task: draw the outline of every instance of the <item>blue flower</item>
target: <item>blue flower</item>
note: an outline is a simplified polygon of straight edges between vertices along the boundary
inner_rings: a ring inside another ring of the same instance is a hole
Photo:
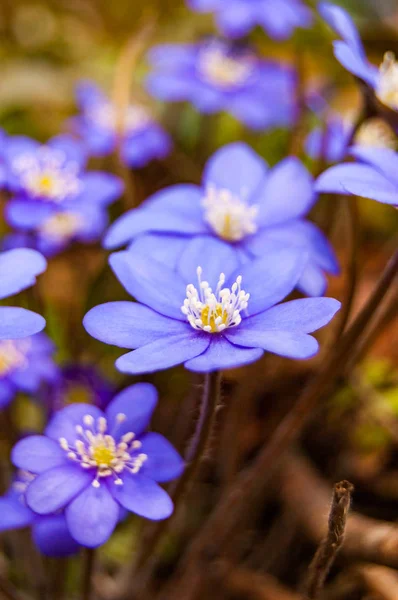
[[[297,283],[306,262],[305,256],[287,248],[271,252],[265,258],[239,266],[236,255],[231,248],[214,239],[196,238],[181,256],[181,274],[172,271],[163,264],[141,254],[124,251],[111,255],[110,262],[115,274],[126,289],[140,304],[129,302],[112,302],[95,307],[88,312],[83,321],[86,330],[94,337],[104,342],[124,348],[137,348],[116,360],[116,366],[120,371],[133,374],[151,372],[182,364],[189,370],[203,372],[239,367],[257,360],[266,351],[292,358],[309,358],[317,353],[318,342],[308,334],[328,323],[340,306],[339,302],[330,298],[316,298],[295,300],[275,306],[289,294]],[[203,270],[195,265],[205,265]]]
[[[81,115],[73,119],[72,123],[76,133],[82,140],[89,153],[95,156],[102,156],[107,155],[114,151],[118,145],[117,122],[117,117],[115,108],[98,87],[90,82],[83,82],[78,86],[77,95],[78,101],[81,111]],[[120,148],[121,157],[127,165],[137,168],[142,167],[154,159],[162,159],[170,153],[172,143],[170,137],[156,122],[148,109],[142,104],[135,103],[129,105],[126,112]]]
[[[327,163],[334,163],[343,160],[346,155],[348,149],[348,145],[352,135],[353,128],[352,124],[347,123],[340,115],[336,114],[329,117],[326,121],[325,127],[317,127],[312,130],[307,138],[305,147],[307,153],[312,159],[317,160],[322,157]]]
[[[149,92],[156,97],[166,101],[190,101],[201,113],[214,113],[225,111],[252,129],[261,130],[272,127],[289,125],[294,121],[296,109],[295,102],[295,75],[293,70],[274,62],[261,60],[248,48],[236,47],[218,40],[206,40],[196,44],[172,44],[157,46],[151,50],[149,57],[155,71],[148,77],[147,84]]]
[[[342,194],[350,194],[372,199],[387,204],[398,206],[398,154],[389,148],[378,148],[355,146],[350,149],[350,154],[362,163],[349,163],[333,166],[320,175],[316,183],[317,192],[324,192]]]
[[[32,337],[14,340],[0,340],[0,409],[11,402],[18,392],[23,392],[29,394],[35,394],[44,382],[53,382],[58,374],[58,369],[53,360],[54,346],[50,339],[44,334],[38,334]]]
[[[232,38],[238,38],[246,35],[258,24],[274,39],[285,39],[291,36],[296,27],[309,27],[312,22],[312,12],[299,0],[187,0],[188,5],[194,10],[200,12],[214,12],[216,16],[216,22],[221,32],[225,35]]]
[[[86,242],[98,239],[107,223],[106,207],[121,195],[123,187],[120,179],[108,173],[98,171],[84,172],[86,157],[80,145],[68,136],[59,136],[52,139],[44,146],[29,138],[20,136],[8,139],[5,151],[5,159],[7,174],[7,185],[12,194],[12,198],[6,206],[6,219],[11,226],[19,230],[36,232],[38,242],[37,246],[48,255],[75,239]]]
[[[351,73],[363,81],[368,87],[374,91],[376,97],[381,103],[395,111],[398,111],[398,64],[392,52],[387,52],[379,69],[369,62],[366,56],[365,50],[356,27],[351,17],[343,8],[327,3],[320,3],[319,12],[326,22],[339,34],[342,39],[334,42],[334,54],[338,61]]]
[[[137,238],[131,248],[135,252],[150,252],[152,256],[177,270],[181,254],[189,245],[193,237],[202,240],[217,239],[220,247],[232,248],[241,263],[264,256],[274,247],[282,244],[292,248],[299,254],[307,253],[307,265],[298,281],[298,286],[305,294],[317,296],[324,293],[327,283],[324,272],[338,273],[338,266],[333,250],[321,231],[312,223],[304,219],[316,200],[312,178],[297,158],[287,158],[269,171],[264,160],[243,143],[234,143],[221,148],[208,162],[205,168],[202,187],[187,184],[173,186],[157,193],[139,208],[125,214],[113,224],[105,238],[106,247],[113,248]]]
[[[36,280],[36,276],[43,272],[46,268],[46,262],[43,256],[34,250],[26,249],[16,249],[0,253],[0,300],[7,298],[33,285]],[[26,337],[34,334],[42,330],[45,325],[45,321],[43,317],[31,311],[18,307],[0,306],[0,340],[16,339]]]
[[[6,494],[0,498],[0,532],[10,530],[31,527],[33,540],[41,553],[47,556],[59,558],[75,554],[79,549],[79,544],[71,537],[66,524],[65,514],[61,513],[43,516],[36,514],[26,505],[25,498],[25,490],[34,478],[34,475],[23,471],[19,472],[12,485]]]
[[[27,505],[36,513],[43,515],[64,510],[68,529],[74,540],[83,546],[94,547],[101,545],[110,537],[119,519],[122,508],[152,520],[168,518],[174,509],[170,498],[157,482],[164,482],[179,476],[183,469],[182,459],[163,436],[145,431],[157,401],[157,390],[149,383],[138,383],[127,388],[118,394],[103,413],[98,407],[87,404],[73,404],[58,412],[50,421],[43,436],[31,436],[18,442],[12,451],[12,461],[19,468],[33,473],[37,476],[28,487],[25,495]]]

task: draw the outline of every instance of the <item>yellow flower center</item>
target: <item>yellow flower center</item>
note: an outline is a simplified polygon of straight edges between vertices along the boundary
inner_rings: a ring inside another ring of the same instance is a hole
[[[51,195],[52,195],[53,192],[55,187],[55,181],[51,174],[46,174],[46,173],[41,175],[38,179],[37,184],[37,191],[44,196]]]
[[[100,445],[93,449],[92,457],[95,462],[98,466],[103,466],[110,467],[113,463],[116,457],[114,450],[104,445]]]
[[[225,325],[227,324],[228,316],[227,312],[223,308],[221,303],[217,303],[214,310],[210,310],[210,307],[206,305],[202,310],[201,315],[201,319],[204,326],[210,326],[212,334],[213,333],[218,331],[218,325],[221,323]],[[216,319],[221,318],[221,321],[218,320],[216,325]]]

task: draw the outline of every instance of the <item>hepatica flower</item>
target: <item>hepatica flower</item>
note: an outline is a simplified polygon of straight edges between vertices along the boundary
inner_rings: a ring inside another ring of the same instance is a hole
[[[107,222],[106,207],[120,196],[122,189],[122,183],[118,178],[110,174],[98,171],[86,172],[84,168],[86,158],[80,145],[68,136],[57,136],[44,145],[23,136],[9,138],[5,153],[8,187],[13,196],[6,208],[6,217],[9,224],[19,230],[36,232],[38,240],[38,247],[50,254],[52,249],[62,247],[72,240],[90,241],[100,236]]]
[[[222,41],[211,39],[195,44],[176,45],[171,44],[158,46],[152,49],[149,56],[150,61],[155,70],[147,79],[147,88],[152,95],[166,101],[190,101],[200,112],[207,113],[228,112],[248,127],[259,130],[271,127],[286,126],[293,122],[295,114],[295,75],[293,70],[274,62],[261,60],[248,48],[234,46]]]
[[[320,3],[319,12],[326,22],[339,34],[342,39],[334,42],[334,52],[337,59],[348,71],[363,81],[374,93],[377,99],[384,105],[395,111],[398,111],[398,63],[395,59],[395,55],[391,52],[387,52],[379,69],[368,61],[361,39],[353,21],[350,16],[343,8],[327,3]]]
[[[84,326],[91,335],[104,342],[128,349],[137,348],[116,360],[116,366],[120,371],[133,374],[157,371],[183,363],[187,369],[200,372],[239,367],[257,360],[267,351],[291,358],[308,358],[317,353],[318,342],[308,334],[328,323],[340,306],[338,301],[328,298],[317,298],[296,300],[275,306],[291,292],[298,280],[305,263],[305,257],[286,248],[269,254],[266,258],[239,266],[235,254],[229,247],[209,238],[209,240],[195,239],[181,256],[181,274],[174,272],[152,258],[124,251],[110,256],[110,263],[120,282],[140,303],[112,302],[95,307],[84,317]],[[204,269],[195,265],[205,265]]]
[[[28,472],[20,471],[6,494],[0,498],[0,532],[4,531],[31,527],[33,540],[42,554],[52,557],[63,557],[75,554],[79,549],[79,544],[73,539],[68,530],[66,523],[65,515],[60,512],[56,514],[42,516],[35,513],[26,505],[25,497],[25,493],[28,486],[34,479],[34,475]]]
[[[77,95],[78,103],[82,113],[72,121],[75,131],[81,138],[89,153],[95,156],[103,156],[112,153],[120,143],[120,155],[126,164],[133,167],[142,167],[154,159],[162,159],[171,151],[171,141],[170,137],[155,120],[148,108],[142,104],[134,103],[128,106],[125,114],[119,116],[114,106],[96,85],[90,82],[83,82],[78,86]]]
[[[243,143],[234,143],[226,146],[215,153],[205,167],[202,186],[186,185],[176,185],[159,192],[145,202],[140,208],[128,212],[112,225],[105,239],[105,247],[112,248],[138,238],[132,247],[132,251],[148,252],[169,266],[177,270],[180,255],[194,237],[204,241],[215,239],[223,246],[231,248],[241,263],[264,256],[275,246],[284,245],[307,257],[305,268],[298,279],[298,286],[305,294],[317,296],[323,294],[327,284],[324,272],[338,273],[338,265],[332,249],[319,229],[304,218],[316,200],[312,178],[303,165],[295,158],[287,158],[271,170],[262,159]]]
[[[48,337],[43,334],[38,334],[32,337],[13,340],[0,340],[0,409],[8,404],[15,396],[19,392],[34,394],[44,382],[53,382],[57,376],[58,370],[53,360],[54,346]]]
[[[200,12],[214,12],[216,16],[216,22],[221,32],[225,35],[232,38],[239,38],[249,33],[258,24],[274,39],[285,39],[291,36],[296,27],[309,27],[312,22],[312,13],[301,0],[187,0],[188,5],[194,10]]]
[[[382,203],[398,206],[398,154],[389,148],[372,148],[356,146],[350,149],[350,154],[362,163],[347,163],[334,166],[322,173],[316,183],[316,189],[320,192],[325,192],[356,195],[376,200]]]
[[[33,285],[36,280],[36,276],[42,273],[46,268],[46,262],[43,256],[34,250],[26,249],[16,249],[0,253],[0,300],[7,298]],[[23,338],[34,334],[42,330],[45,325],[45,321],[43,317],[31,311],[18,307],[0,306],[0,341],[5,340]]]
[[[88,547],[95,547],[104,543],[111,535],[117,523],[122,508],[152,520],[168,518],[174,507],[167,493],[156,483],[167,481],[180,475],[183,469],[182,459],[164,437],[155,433],[144,433],[157,401],[157,390],[149,383],[138,383],[127,388],[116,396],[104,413],[97,407],[87,404],[73,404],[59,411],[50,421],[43,436],[31,436],[18,442],[12,451],[12,461],[16,466],[37,475],[27,488],[25,496],[28,507],[39,515],[52,514],[64,509],[68,529],[75,542]]]

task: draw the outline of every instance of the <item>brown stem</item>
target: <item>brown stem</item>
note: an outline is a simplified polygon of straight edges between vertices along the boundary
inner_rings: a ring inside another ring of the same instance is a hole
[[[92,596],[93,588],[92,583],[92,579],[95,563],[95,550],[90,548],[83,549],[83,564],[82,583],[81,600],[91,600]]]

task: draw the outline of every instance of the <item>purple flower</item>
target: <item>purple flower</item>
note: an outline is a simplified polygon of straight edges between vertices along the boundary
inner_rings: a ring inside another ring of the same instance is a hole
[[[43,515],[65,510],[66,524],[74,540],[83,546],[94,547],[101,545],[110,537],[118,521],[122,508],[152,520],[168,518],[174,509],[170,498],[157,482],[164,482],[179,476],[183,469],[182,459],[163,436],[145,431],[157,401],[157,391],[150,383],[138,383],[127,388],[118,394],[104,412],[90,404],[73,404],[58,412],[50,421],[43,436],[31,436],[18,442],[11,453],[14,465],[38,475],[26,489],[26,503],[34,512]]]
[[[135,350],[124,355],[115,362],[120,371],[133,374],[157,371],[183,363],[191,371],[204,372],[238,367],[256,361],[266,351],[292,358],[309,358],[317,353],[318,342],[308,334],[327,324],[341,305],[332,298],[316,298],[295,300],[275,306],[291,292],[300,277],[306,261],[305,256],[287,248],[269,252],[266,258],[238,266],[238,259],[232,248],[213,238],[195,238],[182,254],[180,274],[172,271],[163,264],[141,254],[124,251],[111,255],[110,262],[115,274],[126,289],[140,304],[129,302],[112,302],[95,307],[88,312],[83,321],[86,330],[94,337],[106,343]]]
[[[389,148],[378,148],[355,146],[350,149],[350,154],[362,163],[349,163],[333,166],[320,175],[316,183],[317,192],[324,192],[342,194],[350,194],[372,199],[398,207],[398,154]]]
[[[217,151],[205,166],[202,187],[187,184],[173,186],[157,193],[140,207],[125,214],[112,225],[105,238],[105,247],[112,248],[136,239],[131,249],[135,252],[149,252],[153,257],[178,270],[181,254],[195,238],[205,242],[212,238],[218,240],[220,248],[224,246],[233,250],[239,262],[243,263],[266,255],[272,249],[282,244],[292,249],[298,254],[307,254],[307,264],[298,281],[298,286],[305,294],[317,296],[324,293],[327,283],[324,272],[338,273],[338,266],[333,250],[320,230],[312,223],[304,219],[316,200],[312,178],[297,158],[289,157],[270,170],[264,160],[243,143],[234,143],[226,146]]]
[[[36,394],[43,383],[54,381],[58,374],[58,369],[53,361],[54,345],[46,335],[40,334],[30,337],[13,340],[0,340],[0,409],[12,401],[18,392],[23,392],[29,394]]]
[[[36,280],[36,276],[43,272],[46,268],[46,262],[43,256],[34,250],[26,249],[16,249],[0,253],[0,300],[7,298],[33,285]],[[18,307],[0,306],[0,340],[5,340],[23,338],[34,334],[42,330],[45,325],[45,321],[43,317],[31,311]]]
[[[155,71],[148,77],[147,84],[149,92],[156,97],[166,101],[190,101],[201,113],[214,113],[226,111],[252,129],[261,130],[272,127],[290,125],[295,117],[295,75],[292,69],[274,62],[261,60],[248,48],[236,47],[221,41],[212,39],[195,44],[172,44],[157,46],[151,50],[149,57]]]
[[[268,33],[271,38],[279,40],[289,38],[297,27],[309,27],[312,22],[312,12],[299,0],[187,0],[188,5],[194,10],[200,12],[214,12],[216,16],[216,22],[221,32],[225,35],[232,38],[238,38],[246,35],[258,24]]]
[[[35,513],[26,505],[25,498],[25,491],[29,484],[33,481],[34,477],[31,473],[21,471],[18,474],[11,487],[5,495],[0,498],[0,532],[10,530],[31,527],[33,539],[36,545],[42,554],[52,557],[63,557],[75,554],[79,549],[79,545],[71,536],[68,530],[65,517],[63,513],[42,516]]]
[[[368,61],[360,36],[351,17],[343,8],[327,3],[320,3],[319,12],[326,22],[339,34],[342,39],[334,42],[334,53],[338,61],[351,73],[359,78],[374,92],[376,97],[381,103],[395,111],[398,111],[398,65],[392,52],[387,52],[379,69]]]
[[[95,171],[88,172],[84,171],[86,157],[80,145],[68,136],[59,136],[52,139],[44,146],[29,138],[18,136],[8,139],[5,151],[5,158],[7,173],[7,185],[13,196],[6,206],[6,219],[11,226],[22,231],[34,232],[37,237],[37,247],[47,254],[51,254],[64,247],[71,241],[77,239],[84,242],[89,242],[99,238],[107,222],[106,207],[122,193],[123,186],[119,178],[105,172]]]
[[[83,82],[78,86],[77,93],[78,103],[81,110],[81,115],[73,119],[72,123],[76,133],[82,140],[89,153],[95,156],[102,156],[107,155],[114,151],[118,144],[118,126],[116,109],[109,100],[96,85],[90,82]],[[137,168],[142,167],[154,159],[162,159],[170,153],[172,143],[170,137],[154,119],[148,108],[138,102],[128,105],[124,119],[123,131],[120,150],[122,158],[127,165]]]

